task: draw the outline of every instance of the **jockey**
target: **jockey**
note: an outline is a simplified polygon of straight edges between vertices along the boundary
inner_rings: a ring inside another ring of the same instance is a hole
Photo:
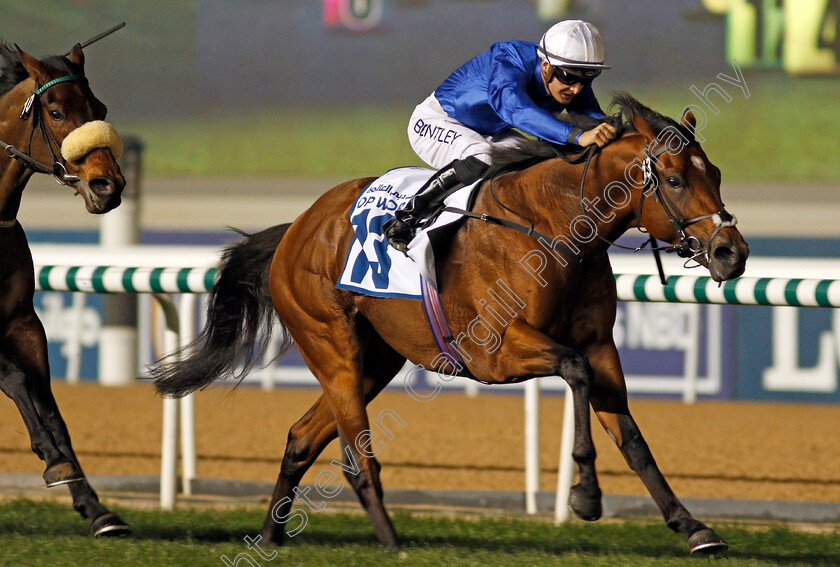
[[[554,116],[564,110],[598,118],[604,116],[591,87],[592,81],[606,68],[601,33],[591,24],[578,20],[558,22],[545,33],[538,44],[522,41],[498,42],[454,71],[412,114],[408,128],[409,141],[418,156],[434,168],[440,168],[404,209],[382,227],[386,237],[393,247],[405,252],[416,231],[454,189],[477,181],[488,168],[491,147],[513,143],[522,137],[514,129],[556,144],[574,144],[585,147],[594,144],[603,147],[615,136],[615,128],[605,123],[585,132]]]

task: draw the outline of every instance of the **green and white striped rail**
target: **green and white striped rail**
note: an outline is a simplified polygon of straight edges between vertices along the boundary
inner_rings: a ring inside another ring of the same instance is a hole
[[[65,266],[35,265],[36,287],[38,291],[80,292],[89,293],[207,293],[213,284],[217,272],[216,268],[131,267],[97,266]]]
[[[828,279],[765,278],[744,277],[719,284],[707,276],[671,276],[667,278],[667,285],[663,287],[657,275],[615,274],[618,298],[623,301],[669,302],[714,304],[786,306],[821,307],[840,307],[840,280]]]
[[[746,305],[840,307],[840,280],[829,279],[757,278],[745,277],[719,284],[707,276],[669,276],[664,287],[655,275],[615,274],[619,301],[634,301]],[[131,267],[93,266],[43,266],[35,266],[36,290],[95,293],[208,293],[217,275],[217,268]]]

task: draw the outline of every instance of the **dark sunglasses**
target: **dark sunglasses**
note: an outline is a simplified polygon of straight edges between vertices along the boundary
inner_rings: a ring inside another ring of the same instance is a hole
[[[579,83],[583,86],[586,86],[592,83],[592,81],[600,75],[601,71],[600,69],[586,69],[580,68],[575,70],[575,72],[560,67],[552,66],[553,72],[553,76],[564,85],[573,85]]]

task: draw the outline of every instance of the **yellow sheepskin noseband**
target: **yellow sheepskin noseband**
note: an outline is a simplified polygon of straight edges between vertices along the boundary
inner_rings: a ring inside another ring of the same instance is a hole
[[[100,148],[109,148],[115,159],[119,159],[123,152],[123,143],[112,125],[104,121],[97,120],[85,123],[68,134],[61,146],[61,153],[66,161],[75,161],[83,157],[95,149]]]

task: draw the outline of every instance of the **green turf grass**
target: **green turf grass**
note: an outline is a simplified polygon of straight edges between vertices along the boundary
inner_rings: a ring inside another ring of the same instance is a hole
[[[150,175],[292,175],[357,176],[376,175],[396,166],[421,164],[409,146],[405,131],[412,106],[394,104],[345,108],[313,106],[302,108],[280,106],[242,112],[173,117],[155,117],[122,123],[117,116],[112,117],[120,132],[138,133],[146,142],[146,169]],[[736,86],[727,86],[733,101],[726,103],[712,95],[721,113],[715,115],[708,111],[708,124],[701,133],[706,139],[703,146],[712,161],[722,169],[724,181],[840,182],[840,162],[836,158],[836,132],[840,131],[840,105],[835,101],[839,81],[826,79],[792,79],[777,73],[755,73],[745,76],[750,93],[748,100]],[[625,88],[651,108],[676,117],[686,105],[699,102],[690,90],[692,83],[702,90],[713,77],[677,82],[669,87],[605,84],[597,91],[605,107],[612,88]]]
[[[574,523],[555,528],[549,521],[514,517],[485,517],[462,519],[397,511],[393,519],[405,547],[405,558],[380,549],[366,517],[360,514],[332,513],[310,514],[308,526],[288,545],[279,549],[265,548],[278,554],[268,561],[250,552],[257,565],[354,566],[405,565],[430,567],[472,565],[484,567],[560,565],[569,566],[651,566],[707,564],[708,560],[688,556],[683,536],[674,534],[658,521],[605,522],[593,524]],[[86,523],[66,505],[18,500],[0,504],[0,565],[55,566],[222,566],[221,555],[233,558],[248,551],[242,538],[257,535],[264,516],[264,509],[162,511],[118,510],[135,528],[134,536],[114,540],[89,538]],[[836,528],[817,533],[793,531],[780,524],[758,526],[721,523],[714,525],[733,548],[713,561],[715,565],[738,567],[836,565],[840,564],[840,535]]]
[[[123,133],[138,133],[146,142],[146,174],[154,175],[368,176],[378,174],[396,166],[421,164],[408,145],[405,129],[415,101],[341,108],[314,101],[306,108],[284,106],[282,99],[270,108],[238,107],[222,110],[198,96],[188,108],[162,105],[154,116],[130,117],[113,112],[108,118]],[[840,183],[837,134],[840,130],[839,78],[792,78],[780,72],[743,70],[750,96],[747,100],[740,89],[716,77],[718,72],[734,78],[732,65],[722,61],[718,71],[691,79],[675,78],[655,84],[624,84],[613,80],[607,71],[594,84],[601,103],[609,102],[609,89],[626,89],[650,107],[675,117],[686,105],[699,102],[689,89],[693,84],[702,90],[713,81],[723,87],[732,98],[730,104],[711,94],[721,113],[709,117],[704,148],[723,173],[724,182],[744,181]],[[129,24],[114,36],[89,48],[87,69],[97,93],[99,84],[120,84],[140,97],[165,97],[167,89],[189,88],[189,76],[195,66],[195,25],[198,3],[185,0],[168,1],[90,0],[73,2],[0,0],[0,12],[6,25],[3,38],[37,54],[65,52],[75,41],[81,41],[125,19]],[[193,115],[184,115],[192,109],[206,109]]]

